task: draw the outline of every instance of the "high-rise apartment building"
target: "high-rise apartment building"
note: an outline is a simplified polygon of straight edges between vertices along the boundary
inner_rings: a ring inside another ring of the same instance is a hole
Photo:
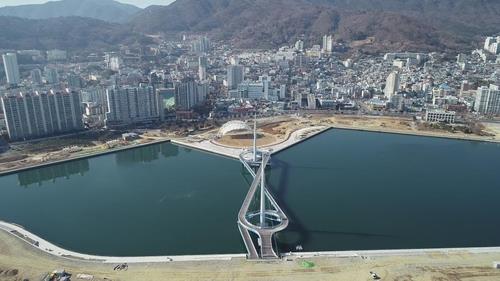
[[[199,59],[199,68],[198,72],[199,80],[202,81],[203,81],[207,79],[207,74],[206,70],[208,65],[208,61],[207,57],[203,56],[200,56]]]
[[[484,50],[496,55],[496,54],[500,54],[500,36],[496,36],[498,37],[487,37],[485,41]]]
[[[333,50],[333,36],[329,35],[324,35],[323,38],[322,47],[322,51],[325,53],[331,53]]]
[[[196,40],[192,43],[192,51],[196,53],[207,53],[210,51],[211,47],[211,42],[207,37],[203,36]]]
[[[175,101],[177,110],[182,111],[190,111],[193,107],[202,103],[205,101],[208,94],[208,83],[198,83],[193,80],[188,80],[175,84]]]
[[[43,83],[43,78],[41,70],[37,68],[37,69],[32,70],[30,73],[31,80],[33,84],[38,85],[44,84]]]
[[[494,85],[490,85],[490,87],[486,87],[484,86],[478,89],[476,95],[476,99],[474,107],[475,111],[487,115],[500,115],[500,86]]]
[[[150,123],[160,121],[162,108],[158,93],[154,89],[152,86],[142,86],[138,87],[115,87],[107,90],[107,100],[108,110],[106,114],[106,126],[118,126]]]
[[[52,67],[46,67],[48,66],[44,67],[44,73],[45,79],[48,84],[55,84],[59,83],[59,76],[57,71],[58,70]]]
[[[244,67],[240,65],[229,65],[227,69],[227,82],[228,90],[233,90],[237,89],[238,85],[242,82],[244,81]]]
[[[389,100],[398,92],[400,85],[400,76],[398,72],[396,71],[392,71],[389,75],[386,81],[385,89],[384,90],[385,97]]]
[[[7,83],[11,85],[18,85],[20,82],[20,75],[18,63],[17,59],[17,55],[14,53],[5,53],[7,54],[2,55],[5,72],[7,80]]]
[[[11,140],[23,140],[42,137],[83,130],[81,102],[79,93],[74,91],[66,90],[64,91],[38,92],[27,94],[21,93],[12,95],[8,95],[1,98],[2,106],[6,119],[8,135]]]

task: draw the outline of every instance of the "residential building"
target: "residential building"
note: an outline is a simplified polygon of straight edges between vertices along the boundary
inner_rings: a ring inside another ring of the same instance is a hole
[[[45,79],[48,84],[55,84],[59,83],[59,76],[57,70],[57,69],[50,67],[46,67],[48,66],[44,67],[44,73]]]
[[[486,87],[484,86],[478,89],[476,95],[476,100],[474,106],[475,111],[487,115],[500,115],[500,87],[496,85],[490,85],[490,87]]]
[[[207,53],[210,51],[211,47],[211,42],[207,37],[203,36],[196,40],[192,43],[192,51],[196,53]]]
[[[14,53],[7,53],[3,55],[2,55],[5,72],[7,80],[7,84],[12,85],[18,85],[20,82],[20,75],[18,63],[17,59],[17,55]]]
[[[175,103],[177,111],[188,111],[192,109],[197,105],[201,104],[205,101],[208,94],[208,83],[198,83],[193,80],[187,80],[175,84]]]
[[[240,65],[229,65],[227,69],[227,84],[228,90],[233,90],[237,89],[238,85],[242,82],[244,81],[244,67]]]
[[[126,87],[118,87],[109,88],[106,92],[108,108],[106,115],[106,126],[110,127],[131,125],[136,124],[145,124],[160,121],[161,116],[162,106],[159,96],[152,86]]]
[[[78,131],[83,129],[82,112],[80,94],[74,91],[66,90],[62,91],[38,92],[27,94],[21,93],[12,95],[8,95],[1,98],[3,111],[6,119],[8,135],[11,140],[22,140],[50,136],[65,133]]]
[[[59,61],[66,60],[67,58],[67,52],[63,50],[53,49],[55,50],[51,50],[47,51],[47,60],[50,61]]]
[[[385,89],[384,90],[385,97],[389,100],[391,100],[392,96],[394,95],[398,92],[400,85],[400,77],[398,72],[396,71],[392,71],[389,75],[386,81]]]
[[[296,41],[294,48],[295,46],[295,50],[302,52],[304,49],[304,42],[303,40],[300,40]]]
[[[30,72],[30,76],[33,84],[38,85],[44,84],[43,83],[43,78],[41,70],[37,68],[38,69],[35,69]]]
[[[494,55],[500,54],[500,36],[496,36],[498,37],[487,37],[485,41],[484,50]]]
[[[329,35],[324,35],[323,38],[322,49],[323,53],[331,53],[333,50],[333,36]]]
[[[206,70],[208,65],[208,61],[207,57],[203,56],[200,56],[199,59],[198,68],[198,72],[199,80],[201,81],[205,81],[207,78],[207,72]]]
[[[118,72],[120,71],[120,68],[122,64],[122,61],[120,57],[115,57],[117,56],[109,58],[109,63],[108,68],[113,71]]]

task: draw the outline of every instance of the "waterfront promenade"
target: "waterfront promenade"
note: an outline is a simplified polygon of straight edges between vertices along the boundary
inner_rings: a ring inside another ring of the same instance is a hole
[[[242,148],[224,146],[216,143],[209,139],[188,138],[173,140],[171,142],[178,145],[203,151],[224,156],[233,159],[238,159],[242,151]],[[285,150],[306,140],[324,132],[331,128],[324,126],[313,126],[311,127],[303,128],[292,132],[285,140],[277,143],[265,146],[260,146],[259,149],[263,149],[272,154],[275,154],[281,151]]]
[[[246,255],[242,253],[234,254],[195,255],[175,256],[153,256],[131,257],[121,257],[90,255],[67,250],[53,244],[15,224],[0,221],[0,231],[3,231],[31,246],[35,251],[39,250],[53,257],[76,261],[83,261],[96,263],[113,264],[130,263],[128,264],[147,263],[191,262],[196,261],[227,261],[235,259],[245,259]],[[500,260],[500,247],[484,247],[480,248],[447,248],[425,249],[376,250],[336,251],[314,252],[293,252],[282,254],[282,259],[290,259],[301,258],[301,259],[326,257],[330,258],[389,257],[405,257],[435,255],[448,255],[459,254],[463,255],[482,254],[496,254]]]

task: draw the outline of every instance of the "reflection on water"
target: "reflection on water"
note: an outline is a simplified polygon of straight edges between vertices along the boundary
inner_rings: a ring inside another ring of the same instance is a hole
[[[69,179],[73,175],[81,175],[81,176],[90,171],[90,163],[88,159],[81,159],[60,164],[42,167],[40,168],[23,171],[17,174],[19,185],[26,187],[37,182],[40,187],[45,182],[55,182],[56,179],[61,178]],[[168,143],[166,143],[159,145],[155,145],[134,149],[119,152],[115,154],[116,163],[121,166],[125,166],[140,163],[147,163],[155,161],[159,159],[161,154],[164,158],[174,157],[179,155],[179,147]]]
[[[19,185],[26,187],[37,182],[40,187],[43,182],[51,181],[54,182],[58,178],[64,178],[69,179],[71,175],[76,175],[78,174],[82,176],[91,169],[90,167],[88,159],[80,159],[82,160],[77,160],[58,165],[48,166],[40,168],[25,171],[18,173],[18,179]]]
[[[165,143],[164,144],[158,145],[148,146],[136,149],[133,149],[119,152],[115,154],[116,164],[122,166],[126,166],[135,164],[140,163],[149,163],[158,160],[161,154],[164,158],[173,157],[177,156],[179,153],[179,147]]]

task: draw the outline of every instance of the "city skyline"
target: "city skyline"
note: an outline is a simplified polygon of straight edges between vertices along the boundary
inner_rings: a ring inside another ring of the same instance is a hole
[[[151,5],[167,5],[175,1],[176,0],[115,0],[118,2],[126,4],[130,4],[141,8],[145,8]],[[45,0],[20,0],[22,1],[16,0],[4,0],[0,1],[0,7],[13,6],[17,6],[33,4],[44,4],[44,3],[57,1],[59,0],[53,0],[49,1]]]

